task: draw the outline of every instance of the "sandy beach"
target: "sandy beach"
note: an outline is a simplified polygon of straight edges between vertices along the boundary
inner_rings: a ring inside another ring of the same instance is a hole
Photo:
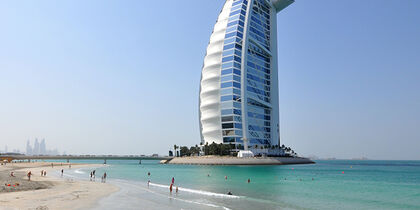
[[[176,157],[166,163],[170,164],[203,165],[278,165],[299,164],[311,164],[316,163],[307,158],[295,157],[258,157],[242,158],[226,156],[218,156],[208,155],[210,156],[186,157]]]
[[[105,183],[101,183],[98,178],[96,182],[75,180],[66,176],[62,177],[56,175],[64,168],[64,175],[69,168],[67,163],[54,163],[53,169],[50,162],[41,162],[29,163],[11,163],[0,166],[0,209],[61,209],[87,209],[95,207],[99,199],[107,196],[120,189],[113,185]],[[71,164],[71,169],[75,169],[85,167],[98,167],[102,165],[86,164]],[[26,175],[29,170],[33,175],[29,182]],[[41,176],[41,170],[47,170],[47,176]],[[10,176],[10,171],[14,172],[15,177]]]

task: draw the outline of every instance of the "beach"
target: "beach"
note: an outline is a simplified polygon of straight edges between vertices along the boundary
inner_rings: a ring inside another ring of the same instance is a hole
[[[243,158],[227,156],[218,156],[211,155],[207,156],[182,157],[176,157],[166,162],[169,164],[181,164],[204,165],[279,165],[300,164],[314,164],[314,162],[307,158],[297,157],[255,157]]]
[[[30,163],[26,162],[24,163],[10,163],[0,166],[0,209],[5,209],[9,210],[16,209],[87,209],[95,207],[100,199],[118,191],[119,188],[114,185],[103,183],[97,180],[96,182],[77,180],[67,176],[60,177],[61,170],[63,169],[65,175],[69,168],[68,163],[54,163],[53,169],[50,162],[40,162]],[[89,167],[101,167],[101,165],[95,164],[73,164],[71,166],[71,170]],[[26,180],[28,180],[26,175],[28,171],[32,172],[31,182]],[[41,170],[47,170],[47,176],[41,176]],[[13,170],[15,177],[11,177],[10,174]]]

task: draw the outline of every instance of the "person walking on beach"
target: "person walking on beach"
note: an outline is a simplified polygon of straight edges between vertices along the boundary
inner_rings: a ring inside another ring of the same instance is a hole
[[[90,181],[92,181],[93,173],[91,170],[90,175]]]
[[[178,193],[178,186],[176,186],[176,193]]]
[[[30,170],[27,174],[28,180],[29,181],[30,181],[32,173],[31,172]]]
[[[43,176],[44,172],[44,170],[41,170],[41,178]]]
[[[61,173],[61,177],[63,177],[64,170],[62,168]]]
[[[71,169],[71,164],[69,164],[69,169]]]
[[[95,180],[96,174],[95,176],[96,170],[93,170],[93,177]]]
[[[45,177],[47,173],[45,169],[44,172],[44,177]]]
[[[172,193],[172,190],[173,184],[170,184],[169,191],[170,189],[170,193]]]
[[[107,177],[106,171],[103,176],[103,183],[107,182],[106,181],[106,177]]]

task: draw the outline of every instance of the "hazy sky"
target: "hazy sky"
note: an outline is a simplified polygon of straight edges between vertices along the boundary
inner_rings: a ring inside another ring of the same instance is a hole
[[[199,143],[198,108],[199,83],[204,55],[215,22],[223,5],[224,0],[104,1],[10,1],[0,1],[0,150],[7,144],[10,149],[24,150],[27,139],[46,138],[47,147],[73,154],[166,154],[173,144],[194,145]],[[292,147],[300,154],[324,157],[350,158],[363,156],[374,159],[420,159],[420,0],[372,0],[340,1],[334,0],[298,0],[278,15],[279,65],[281,124],[282,143]]]

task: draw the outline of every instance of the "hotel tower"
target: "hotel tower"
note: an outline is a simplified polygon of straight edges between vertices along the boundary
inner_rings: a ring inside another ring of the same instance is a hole
[[[226,0],[222,10],[214,27],[207,49],[202,70],[200,87],[199,106],[200,129],[202,143],[223,143],[244,144],[243,139],[247,140],[248,145],[280,145],[279,130],[279,105],[278,82],[277,33],[277,13],[291,4],[294,0]]]

